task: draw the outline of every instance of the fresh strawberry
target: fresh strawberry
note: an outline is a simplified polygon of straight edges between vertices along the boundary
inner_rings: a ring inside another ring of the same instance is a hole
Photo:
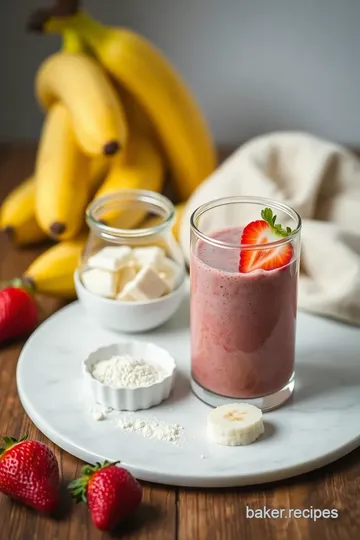
[[[0,491],[9,496],[41,512],[50,513],[58,507],[59,499],[59,472],[58,463],[55,456],[48,446],[40,442],[29,440],[25,437],[18,441],[11,437],[3,437],[5,447],[0,449]]]
[[[15,281],[12,285],[0,290],[0,342],[28,334],[38,325],[39,317],[38,308],[29,288],[27,288],[20,282]]]
[[[293,247],[289,241],[276,247],[262,250],[242,249],[240,255],[239,271],[243,273],[247,273],[257,269],[270,270],[282,267],[291,261],[293,254]],[[293,231],[288,227],[284,230],[281,225],[276,224],[276,217],[270,208],[265,208],[261,213],[262,220],[257,220],[250,223],[244,228],[241,239],[241,245],[258,245],[271,243],[291,235]]]
[[[103,465],[97,463],[93,466],[87,465],[83,467],[82,472],[83,476],[70,483],[68,487],[77,502],[87,502],[94,525],[100,530],[111,531],[125,518],[136,510],[141,503],[143,490],[141,486],[133,476],[124,468],[117,466],[118,462],[112,463],[105,461]]]

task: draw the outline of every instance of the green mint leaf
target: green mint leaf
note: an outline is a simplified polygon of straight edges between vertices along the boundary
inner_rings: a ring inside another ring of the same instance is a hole
[[[277,216],[273,214],[272,209],[270,208],[266,208],[261,211],[261,215],[262,219],[268,223],[270,227],[274,234],[278,235],[276,236],[286,237],[292,234],[293,232],[291,228],[287,226],[285,230],[281,225],[276,223]]]

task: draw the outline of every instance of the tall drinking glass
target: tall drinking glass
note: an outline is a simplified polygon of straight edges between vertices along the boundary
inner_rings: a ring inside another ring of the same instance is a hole
[[[191,347],[192,389],[197,396],[209,405],[216,406],[235,401],[251,403],[265,411],[279,406],[291,396],[295,382],[294,365],[297,301],[297,287],[300,253],[301,218],[296,211],[286,205],[269,199],[250,197],[229,197],[204,204],[193,213],[191,219],[191,259],[190,266],[191,288]],[[251,222],[262,219],[261,210],[269,208],[283,229],[291,228],[290,236],[278,236],[272,232],[270,241],[256,233],[257,243],[241,242],[243,229]],[[271,269],[262,269],[266,266],[275,266]]]

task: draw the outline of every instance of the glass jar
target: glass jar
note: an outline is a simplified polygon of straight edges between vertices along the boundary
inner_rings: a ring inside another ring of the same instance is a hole
[[[86,212],[86,220],[90,230],[89,236],[81,258],[81,264],[79,270],[80,279],[84,285],[85,281],[83,277],[85,272],[90,269],[89,259],[104,248],[112,246],[127,246],[131,248],[160,247],[169,261],[175,264],[178,272],[176,276],[176,284],[180,284],[183,280],[185,273],[185,263],[182,251],[175,238],[172,231],[175,213],[174,207],[170,200],[158,193],[145,190],[122,190],[96,199],[90,204]]]
[[[191,321],[191,383],[194,393],[203,401],[212,406],[216,406],[235,401],[245,401],[266,411],[278,406],[290,397],[294,388],[294,363],[297,299],[297,285],[299,268],[301,219],[294,209],[271,200],[252,197],[229,197],[204,204],[193,213],[191,219],[191,256],[190,267],[191,289],[190,303]],[[267,243],[241,244],[242,232],[245,226],[253,221],[261,219],[261,210],[269,207],[276,216],[277,223],[292,229],[292,234]],[[270,256],[270,250],[288,247],[291,259],[285,266],[270,270],[257,269],[247,272],[239,270],[240,254],[264,257]]]

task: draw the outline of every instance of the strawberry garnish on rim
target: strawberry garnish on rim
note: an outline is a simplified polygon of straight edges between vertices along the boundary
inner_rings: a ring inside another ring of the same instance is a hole
[[[246,273],[253,271],[257,269],[268,270],[279,268],[286,265],[291,261],[293,254],[293,248],[290,242],[288,242],[273,248],[250,250],[252,249],[242,249],[240,255],[239,272]],[[262,220],[257,220],[250,223],[244,228],[241,240],[241,245],[257,245],[266,244],[277,241],[283,238],[290,236],[293,232],[289,226],[285,230],[281,225],[276,223],[277,215],[273,216],[273,211],[269,208],[265,208],[261,213]]]

